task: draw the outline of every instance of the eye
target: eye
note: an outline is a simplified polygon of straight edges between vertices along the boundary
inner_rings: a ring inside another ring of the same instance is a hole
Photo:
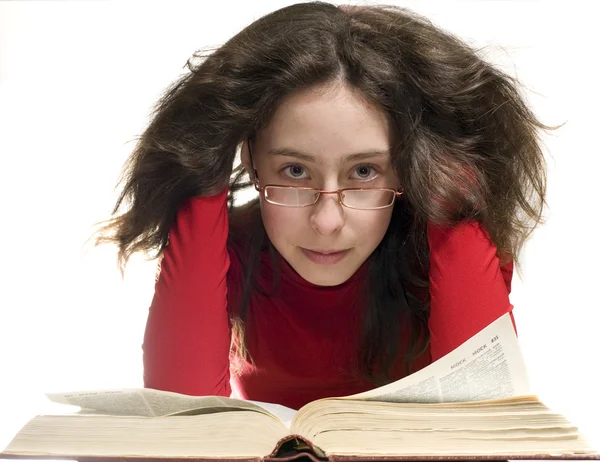
[[[306,173],[304,167],[300,165],[296,164],[295,164],[284,167],[281,171],[287,176],[296,179],[306,179],[301,176]]]
[[[364,180],[368,180],[372,179],[377,176],[377,170],[374,165],[363,164],[365,165],[360,165],[355,168],[355,172],[357,176],[357,179]]]

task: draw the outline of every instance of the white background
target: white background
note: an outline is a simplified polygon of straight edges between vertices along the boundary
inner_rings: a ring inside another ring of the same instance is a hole
[[[125,2],[0,2],[0,241],[3,250],[0,271],[0,449],[30,417],[48,408],[43,392],[142,386],[141,345],[147,310],[153,293],[154,263],[135,258],[122,282],[116,267],[114,249],[85,244],[94,223],[109,217],[116,196],[115,187],[121,167],[145,125],[151,107],[164,88],[180,74],[187,59],[196,49],[221,43],[260,16],[292,2],[285,1],[219,2],[145,4]],[[600,280],[598,239],[599,124],[596,63],[600,41],[592,3],[531,1],[389,2],[413,8],[476,46],[493,45],[487,56],[525,84],[530,104],[543,122],[552,125],[568,121],[562,129],[544,137],[549,165],[547,224],[536,232],[524,251],[522,280],[516,276],[511,300],[533,387],[547,404],[571,418],[600,449],[600,396],[598,329],[600,303],[596,293]]]

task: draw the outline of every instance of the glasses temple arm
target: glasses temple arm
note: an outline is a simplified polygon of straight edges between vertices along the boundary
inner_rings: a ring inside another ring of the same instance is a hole
[[[250,161],[252,169],[252,170],[251,174],[249,171],[251,177],[251,181],[252,181],[256,183],[258,182],[258,173],[254,166],[250,144],[251,144],[250,137],[248,137],[247,140],[247,144]]]

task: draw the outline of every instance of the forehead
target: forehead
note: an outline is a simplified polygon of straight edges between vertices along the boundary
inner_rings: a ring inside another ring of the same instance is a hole
[[[337,159],[356,153],[389,152],[390,146],[390,128],[389,119],[385,113],[374,105],[368,103],[344,86],[337,86],[326,89],[306,90],[297,92],[287,97],[278,108],[268,126],[257,134],[257,143],[261,152],[287,153],[291,152],[300,153],[311,156],[313,161],[324,161],[328,159]]]

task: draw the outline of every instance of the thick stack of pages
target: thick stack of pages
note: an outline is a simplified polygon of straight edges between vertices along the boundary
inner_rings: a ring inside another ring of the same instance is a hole
[[[47,395],[54,401],[79,406],[81,411],[70,414],[36,416],[20,431],[0,456],[7,458],[35,458],[112,459],[135,458],[158,459],[289,459],[304,454],[313,459],[391,460],[446,459],[600,459],[600,455],[591,448],[577,429],[563,416],[553,412],[530,393],[522,358],[510,319],[507,315],[496,321],[450,354],[428,367],[399,381],[365,393],[341,398],[327,398],[310,403],[296,411],[276,405],[218,397],[195,397],[148,389],[132,389],[54,394]]]

